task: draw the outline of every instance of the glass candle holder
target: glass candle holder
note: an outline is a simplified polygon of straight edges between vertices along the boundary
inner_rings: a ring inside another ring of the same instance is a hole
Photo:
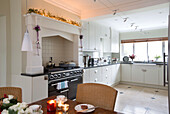
[[[63,107],[63,111],[66,113],[69,109],[69,104],[64,104]]]
[[[56,101],[54,100],[51,100],[47,101],[47,111],[51,112],[52,111],[56,111]]]
[[[58,105],[56,106],[58,106],[58,110],[61,110],[63,105],[64,105],[64,102],[62,101],[58,101]]]

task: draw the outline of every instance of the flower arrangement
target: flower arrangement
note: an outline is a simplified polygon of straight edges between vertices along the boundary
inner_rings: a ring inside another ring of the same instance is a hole
[[[31,108],[26,108],[29,106],[24,102],[22,103],[18,103],[8,108],[8,110],[6,109],[5,108],[2,112],[2,114],[32,114],[33,112]]]
[[[28,107],[27,103],[23,102],[22,103],[18,103],[17,99],[16,98],[15,100],[13,95],[8,95],[4,94],[4,97],[0,99],[1,103],[0,101],[0,110],[1,108],[0,113],[3,114],[33,114],[33,112],[34,112],[32,108]],[[41,114],[44,112],[42,110],[37,110],[39,111],[36,113]]]
[[[37,33],[37,42],[36,40],[37,48],[37,55],[39,56],[40,43],[39,40],[39,31],[41,30],[39,25],[38,25],[34,27],[34,29]]]
[[[132,62],[134,58],[135,60],[135,55],[133,54],[131,55],[128,56],[132,59]]]
[[[1,103],[0,101],[0,109],[2,110],[10,108],[9,107],[14,105],[18,103],[17,99],[16,98],[15,100],[13,95],[8,95],[4,94],[4,97],[0,99]]]
[[[74,21],[70,19],[65,19],[64,17],[56,16],[49,12],[46,13],[44,8],[43,10],[41,9],[30,8],[27,13],[34,13],[47,17],[60,21],[70,24],[77,26],[81,27],[80,26],[82,25],[78,22]]]

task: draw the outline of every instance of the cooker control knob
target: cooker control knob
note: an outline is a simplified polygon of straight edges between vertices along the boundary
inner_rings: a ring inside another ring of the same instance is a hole
[[[61,74],[58,74],[58,78],[61,78]]]
[[[62,77],[65,77],[66,75],[66,73],[63,73]]]
[[[54,75],[50,75],[50,79],[54,79]]]

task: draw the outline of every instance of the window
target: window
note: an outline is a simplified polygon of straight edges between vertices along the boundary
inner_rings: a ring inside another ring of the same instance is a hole
[[[134,53],[136,56],[134,60],[135,61],[147,61],[147,42],[142,42],[140,43],[135,43],[134,49],[135,51],[135,53]]]
[[[128,58],[130,54],[131,56],[133,53],[133,43],[124,43],[126,44],[122,44],[122,56],[125,57],[123,56],[128,56]]]
[[[148,52],[149,60],[155,61],[157,59],[154,57],[159,56],[161,57],[156,61],[163,61],[163,57],[162,48],[162,41],[156,41],[154,42],[148,42]]]
[[[163,53],[165,52],[167,56],[168,54],[168,37],[165,37],[161,38],[156,38],[140,39],[125,40],[121,40],[121,51],[122,49],[121,56],[121,60],[122,60],[124,56],[128,56],[134,54],[135,54],[136,57],[135,57],[134,61],[157,61],[162,62],[163,60]],[[154,58],[157,57],[160,56],[160,58],[158,59]]]

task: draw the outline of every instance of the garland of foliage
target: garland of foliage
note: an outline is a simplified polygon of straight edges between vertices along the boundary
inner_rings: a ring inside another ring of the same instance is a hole
[[[43,9],[40,9],[30,8],[27,13],[34,13],[45,16],[50,18],[55,19],[59,21],[60,21],[71,24],[77,26],[79,26],[80,28],[81,24],[80,23],[69,19],[69,20],[62,17],[56,16],[51,13],[48,11],[48,13],[45,12],[45,9],[41,10]]]

